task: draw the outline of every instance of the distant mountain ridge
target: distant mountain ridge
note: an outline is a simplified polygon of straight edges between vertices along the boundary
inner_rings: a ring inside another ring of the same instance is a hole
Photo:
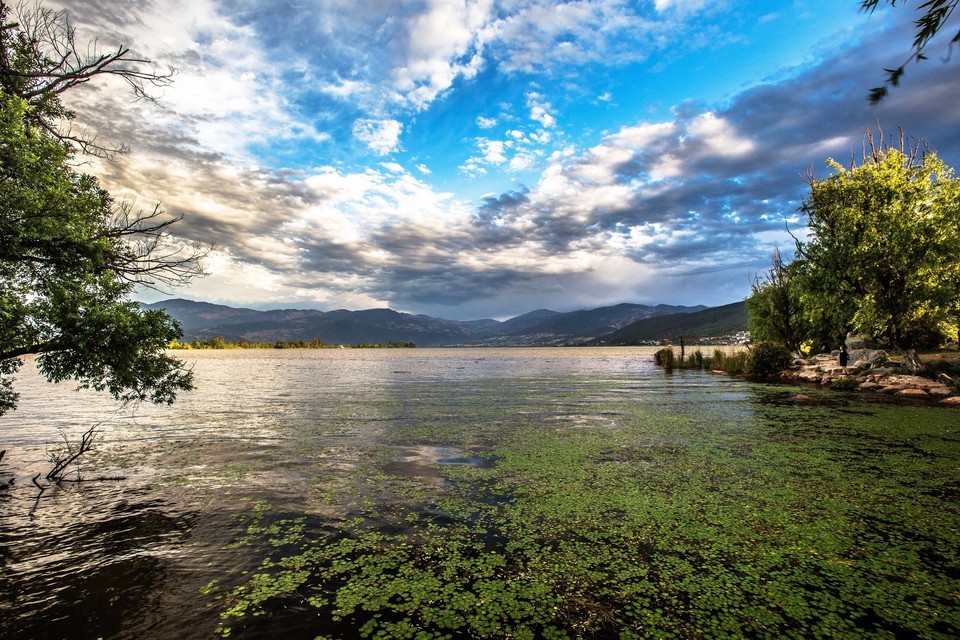
[[[625,303],[612,306],[564,313],[541,309],[503,321],[491,320],[457,321],[399,312],[386,308],[352,311],[343,309],[332,311],[289,309],[263,311],[182,299],[171,299],[141,306],[147,309],[162,309],[179,322],[188,341],[221,337],[229,341],[268,342],[319,339],[328,344],[381,344],[393,342],[411,342],[419,346],[531,346],[592,343],[623,344],[613,340],[631,340],[629,330],[634,324],[674,318],[661,325],[641,325],[644,336],[662,329],[665,337],[671,332],[666,327],[682,323],[684,318],[712,310],[704,306],[644,305]],[[730,333],[747,328],[745,318],[742,329],[738,327]]]
[[[603,336],[595,342],[599,344],[622,345],[637,345],[666,339],[677,340],[682,336],[690,341],[701,339],[731,336],[748,330],[748,316],[745,302],[742,301],[718,307],[708,308],[689,313],[661,315],[640,320],[614,332]]]

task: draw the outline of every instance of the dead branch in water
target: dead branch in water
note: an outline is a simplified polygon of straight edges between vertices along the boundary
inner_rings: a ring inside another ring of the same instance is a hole
[[[96,482],[117,482],[126,480],[127,476],[99,476],[93,478],[83,477],[79,477],[75,479],[69,478],[61,478],[57,480],[58,483],[65,482],[81,482],[85,483]]]
[[[80,456],[91,448],[98,431],[99,423],[86,431],[81,438],[79,446],[75,450],[70,444],[65,435],[66,452],[62,454],[54,453],[50,454],[51,461],[54,465],[50,472],[45,475],[46,479],[58,482],[62,480],[62,475],[65,469],[76,461]]]

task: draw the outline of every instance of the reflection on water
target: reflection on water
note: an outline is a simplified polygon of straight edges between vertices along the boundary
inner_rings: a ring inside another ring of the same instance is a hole
[[[560,349],[277,350],[177,352],[194,366],[197,388],[170,407],[141,406],[135,413],[120,411],[105,397],[43,382],[27,365],[19,383],[20,408],[0,419],[0,448],[8,451],[0,467],[0,480],[14,478],[14,485],[0,492],[0,638],[207,638],[221,622],[215,604],[197,596],[208,583],[251,570],[261,558],[256,548],[230,546],[249,526],[241,516],[265,501],[279,514],[304,514],[316,536],[336,529],[337,522],[368,514],[385,499],[396,503],[382,516],[384,525],[399,528],[412,517],[405,509],[440,518],[436,497],[448,484],[446,468],[485,470],[498,464],[493,452],[529,425],[556,425],[556,429],[616,430],[624,428],[632,408],[643,406],[663,421],[685,420],[734,433],[783,420],[783,412],[765,413],[791,392],[720,376],[683,372],[667,375],[653,367],[650,349]],[[80,463],[85,482],[50,485],[40,495],[30,478],[48,468],[49,453],[100,423],[101,441]],[[298,600],[280,603],[287,612],[272,622],[251,621],[244,637],[314,637],[302,620],[318,614]],[[675,434],[647,431],[636,447],[681,446]],[[652,467],[649,455],[618,449],[604,457],[611,463],[629,459]],[[810,426],[803,413],[795,413],[794,428]]]

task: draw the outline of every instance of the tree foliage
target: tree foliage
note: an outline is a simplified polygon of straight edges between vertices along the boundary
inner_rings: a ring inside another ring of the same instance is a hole
[[[137,99],[154,100],[149,89],[167,86],[172,82],[173,71],[161,72],[149,61],[133,56],[127,47],[121,46],[109,52],[100,51],[94,43],[84,49],[77,46],[74,30],[65,11],[55,11],[36,5],[20,4],[14,13],[6,1],[0,2],[0,86],[5,94],[17,96],[26,101],[29,107],[25,116],[31,125],[67,144],[75,146],[87,153],[106,155],[113,151],[124,151],[123,147],[106,148],[89,137],[74,132],[71,125],[75,114],[60,100],[63,94],[99,76],[119,77],[128,84]]]
[[[860,161],[845,167],[830,158],[826,164],[834,172],[824,179],[809,178],[810,192],[801,209],[806,216],[806,238],[796,242],[796,260],[784,265],[777,251],[766,277],[756,279],[747,305],[754,339],[778,342],[794,350],[801,342],[836,344],[847,332],[864,333],[901,351],[908,366],[918,372],[923,367],[915,353],[916,348],[933,345],[947,338],[956,340],[960,313],[960,178],[923,143],[907,143],[902,133],[894,145],[867,133]]]
[[[37,8],[25,10],[13,21],[11,8],[0,1],[0,254],[0,414],[17,406],[11,376],[20,368],[22,356],[37,354],[37,367],[51,381],[76,380],[80,386],[108,392],[121,401],[173,402],[177,391],[192,388],[192,373],[180,362],[164,354],[164,347],[183,334],[173,319],[161,312],[144,310],[128,299],[135,286],[161,287],[184,283],[199,275],[201,251],[174,241],[167,229],[178,219],[167,217],[157,208],[149,212],[135,211],[130,203],[116,203],[94,177],[76,171],[74,157],[79,150],[106,152],[104,147],[88,145],[70,132],[71,113],[60,102],[60,94],[101,74],[117,74],[136,84],[154,80],[149,74],[124,67],[126,49],[104,56],[93,53],[86,57],[77,54],[66,15]]]
[[[751,295],[746,302],[748,312],[751,335],[754,339],[763,342],[776,342],[795,352],[799,352],[805,337],[805,326],[797,290],[793,283],[796,267],[784,263],[779,250],[775,249],[771,258],[771,267],[763,277],[758,276],[751,287]]]
[[[932,39],[952,16],[960,0],[923,0],[917,4],[916,10],[923,12],[919,18],[914,21],[915,31],[910,54],[906,61],[897,67],[890,69],[885,69],[886,79],[882,86],[871,89],[868,100],[873,104],[880,102],[889,92],[889,88],[898,86],[901,78],[904,74],[906,65],[912,62],[927,59],[926,48]],[[882,0],[861,0],[862,9],[872,14],[880,4]],[[951,49],[960,43],[960,28],[951,39],[949,45]],[[883,0],[888,4],[895,7],[898,0]]]
[[[903,352],[936,342],[955,329],[960,307],[960,181],[936,154],[919,144],[908,146],[901,135],[898,147],[868,137],[860,164],[852,163],[847,169],[831,159],[827,163],[836,173],[822,180],[810,178],[810,194],[803,204],[809,236],[796,247],[801,260],[797,284],[804,313],[815,329],[829,327],[841,333],[850,330],[882,338]]]

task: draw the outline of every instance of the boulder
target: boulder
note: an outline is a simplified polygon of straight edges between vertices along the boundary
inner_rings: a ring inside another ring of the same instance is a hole
[[[907,388],[896,392],[895,395],[899,397],[927,398],[929,395],[925,390],[917,388]]]
[[[845,340],[845,343],[848,351],[861,350],[876,350],[878,346],[869,336],[862,334],[858,335],[848,334]]]
[[[883,386],[878,389],[878,392],[888,394],[895,394],[907,388],[906,386],[897,384],[888,384]]]
[[[929,394],[933,396],[944,397],[948,397],[952,395],[951,391],[945,384],[937,383],[932,385],[926,389]]]
[[[882,380],[893,374],[893,369],[888,367],[881,367],[879,368],[871,369],[865,372],[864,375],[865,379],[875,382]]]
[[[890,375],[886,380],[889,385],[899,385],[910,388],[917,388],[926,390],[932,386],[942,384],[921,376],[907,375]]]
[[[941,404],[945,404],[957,406],[960,406],[960,396],[952,396],[944,399],[940,401]]]
[[[882,350],[872,349],[857,349],[849,351],[849,360],[850,366],[862,369],[871,369],[887,362],[889,357],[886,352]]]

